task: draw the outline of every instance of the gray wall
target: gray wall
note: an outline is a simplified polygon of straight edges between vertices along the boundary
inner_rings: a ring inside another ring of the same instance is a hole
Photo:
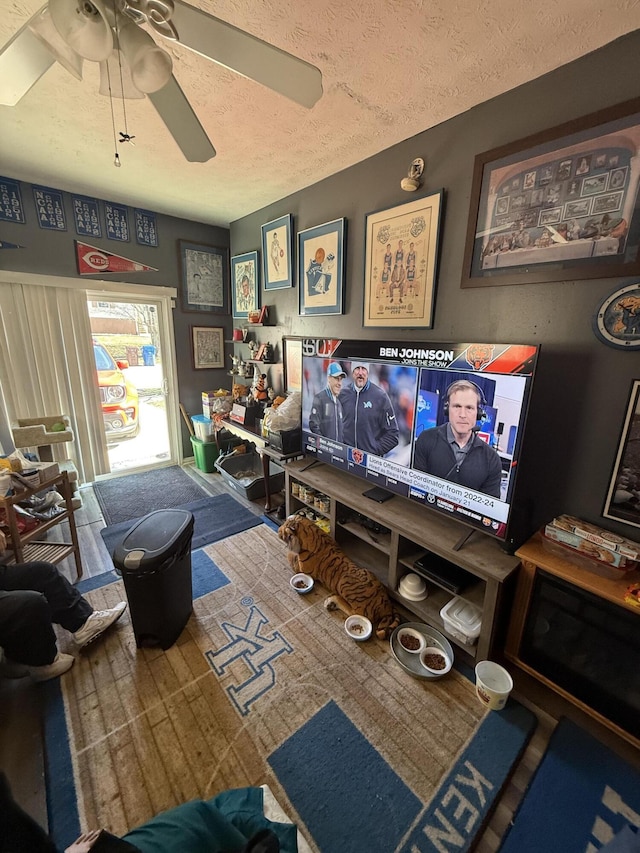
[[[45,230],[38,227],[31,184],[21,182],[20,186],[26,218],[26,224],[0,222],[0,239],[26,248],[0,250],[0,265],[6,270],[78,278],[74,243],[77,239],[110,253],[128,258],[157,269],[156,271],[88,276],[81,276],[89,289],[92,279],[129,282],[142,285],[157,285],[180,288],[179,256],[178,240],[224,248],[229,248],[230,235],[227,229],[158,214],[157,219],[159,247],[138,246],[133,235],[128,243],[104,239],[78,237],[73,226],[71,199],[69,193],[63,193],[68,230],[63,232]],[[230,362],[228,351],[225,370],[194,370],[192,364],[191,325],[225,327],[225,339],[231,339],[232,320],[230,316],[199,312],[183,312],[179,293],[174,315],[178,377],[178,397],[190,414],[202,413],[201,392],[228,386]],[[186,426],[180,418],[185,456],[192,456],[192,450]],[[129,225],[134,223],[133,209],[128,207]],[[100,205],[104,233],[104,208]]]
[[[542,345],[518,481],[519,506],[530,533],[559,512],[568,512],[637,539],[639,530],[601,517],[632,379],[640,377],[640,361],[637,354],[606,347],[592,333],[592,317],[603,298],[630,280],[605,279],[461,289],[460,284],[475,155],[639,95],[637,58],[640,53],[640,30],[604,48],[490,101],[231,225],[232,254],[260,248],[260,225],[288,212],[294,214],[294,232],[344,216],[348,220],[345,315],[309,318],[298,316],[297,288],[269,292],[265,301],[275,307],[279,334],[371,339],[529,343]],[[445,206],[441,236],[441,255],[433,331],[363,329],[362,325],[365,215],[441,189],[445,189]],[[399,187],[411,161],[419,155],[426,160],[426,181],[418,193],[404,193]]]

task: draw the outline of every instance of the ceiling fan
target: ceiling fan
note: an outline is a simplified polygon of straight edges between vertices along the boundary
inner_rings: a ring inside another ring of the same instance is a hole
[[[318,68],[180,0],[49,0],[0,50],[0,105],[15,106],[56,60],[81,80],[83,59],[99,62],[101,73],[100,93],[108,95],[117,83],[119,97],[148,97],[189,162],[205,162],[215,156],[216,151],[172,72],[171,55],[157,44],[142,25],[163,38],[175,42],[219,64],[282,94],[310,109],[322,95],[322,76]]]

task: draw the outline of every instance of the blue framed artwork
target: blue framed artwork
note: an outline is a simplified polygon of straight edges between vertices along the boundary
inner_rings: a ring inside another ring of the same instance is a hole
[[[130,237],[128,211],[126,206],[105,202],[106,235],[108,239],[123,242],[130,242]]]
[[[292,226],[292,214],[287,214],[261,226],[262,236],[263,279],[265,290],[283,289],[293,286],[293,249]]]
[[[232,308],[232,314],[234,318],[248,318],[249,313],[260,308],[259,267],[258,252],[254,251],[231,257]]]
[[[47,230],[63,231],[67,231],[66,218],[64,208],[63,195],[61,191],[56,190],[41,186],[33,186],[33,192],[36,214],[40,228]]]
[[[0,220],[18,223],[25,224],[25,219],[24,210],[19,183],[4,177],[0,177]]]
[[[102,238],[102,228],[99,215],[99,204],[98,199],[71,194],[72,206],[76,233],[80,236]]]
[[[134,209],[134,215],[136,242],[140,245],[155,247],[159,245],[158,241],[157,218],[155,213],[146,210],[138,209]]]
[[[299,315],[342,314],[344,301],[345,240],[346,232],[346,219],[342,218],[298,232],[299,305]]]

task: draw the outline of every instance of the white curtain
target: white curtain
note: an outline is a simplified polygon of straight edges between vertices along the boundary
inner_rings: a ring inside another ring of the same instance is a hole
[[[92,482],[98,474],[109,473],[109,463],[102,425],[102,414],[94,362],[86,289],[32,284],[0,283],[0,380],[8,418],[13,423],[19,418],[59,415],[68,415],[76,441],[54,446],[54,458],[71,459],[77,467],[80,483]]]

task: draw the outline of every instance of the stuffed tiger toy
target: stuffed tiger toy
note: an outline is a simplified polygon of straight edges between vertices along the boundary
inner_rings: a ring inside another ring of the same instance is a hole
[[[288,546],[287,558],[294,573],[306,573],[335,593],[323,602],[327,610],[339,609],[347,615],[360,615],[368,618],[373,624],[377,637],[384,640],[401,621],[393,608],[385,586],[369,571],[357,565],[347,557],[332,538],[318,527],[313,521],[302,515],[291,515],[279,528],[278,535]]]

